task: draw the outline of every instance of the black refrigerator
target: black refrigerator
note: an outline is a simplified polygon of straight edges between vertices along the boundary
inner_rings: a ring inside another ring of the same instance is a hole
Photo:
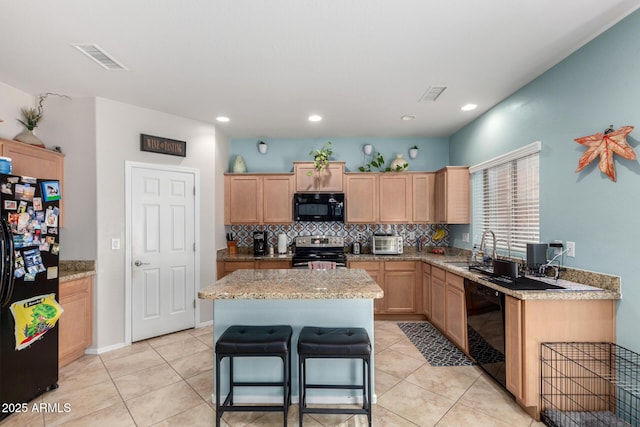
[[[46,391],[57,388],[58,374],[58,330],[57,321],[63,310],[58,303],[59,227],[61,191],[59,181],[0,174],[0,370],[0,397],[1,403],[0,420],[13,412],[23,411],[30,406],[28,402]]]

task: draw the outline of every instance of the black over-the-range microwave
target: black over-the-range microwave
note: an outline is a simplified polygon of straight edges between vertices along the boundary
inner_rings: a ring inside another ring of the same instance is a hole
[[[335,221],[344,222],[345,202],[345,197],[344,193],[295,193],[293,202],[294,206],[294,217],[295,221]]]

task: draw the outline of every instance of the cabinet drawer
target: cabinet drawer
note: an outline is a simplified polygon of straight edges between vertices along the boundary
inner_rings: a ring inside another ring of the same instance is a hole
[[[464,278],[460,276],[447,272],[446,275],[446,284],[454,287],[460,290],[464,290]]]
[[[379,268],[379,262],[369,261],[351,261],[349,264],[349,268],[359,269],[370,270],[378,270]]]
[[[431,272],[432,276],[436,278],[442,280],[440,281],[445,281],[446,275],[446,271],[440,268],[433,266],[432,265]]]
[[[385,263],[385,268],[384,266],[385,271],[414,270],[416,269],[416,263],[412,261],[388,261],[386,262]]]

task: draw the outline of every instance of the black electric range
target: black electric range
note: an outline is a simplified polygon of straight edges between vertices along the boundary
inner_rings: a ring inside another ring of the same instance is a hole
[[[308,268],[309,261],[322,261],[335,262],[337,267],[346,267],[346,257],[344,251],[344,238],[337,236],[300,236],[295,238],[295,253],[292,259],[292,264],[293,268]]]

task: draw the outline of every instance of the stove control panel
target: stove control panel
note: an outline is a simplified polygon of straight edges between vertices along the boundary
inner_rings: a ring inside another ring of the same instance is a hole
[[[344,247],[344,238],[339,236],[300,236],[295,238],[296,247],[316,247],[320,248],[325,247]]]

